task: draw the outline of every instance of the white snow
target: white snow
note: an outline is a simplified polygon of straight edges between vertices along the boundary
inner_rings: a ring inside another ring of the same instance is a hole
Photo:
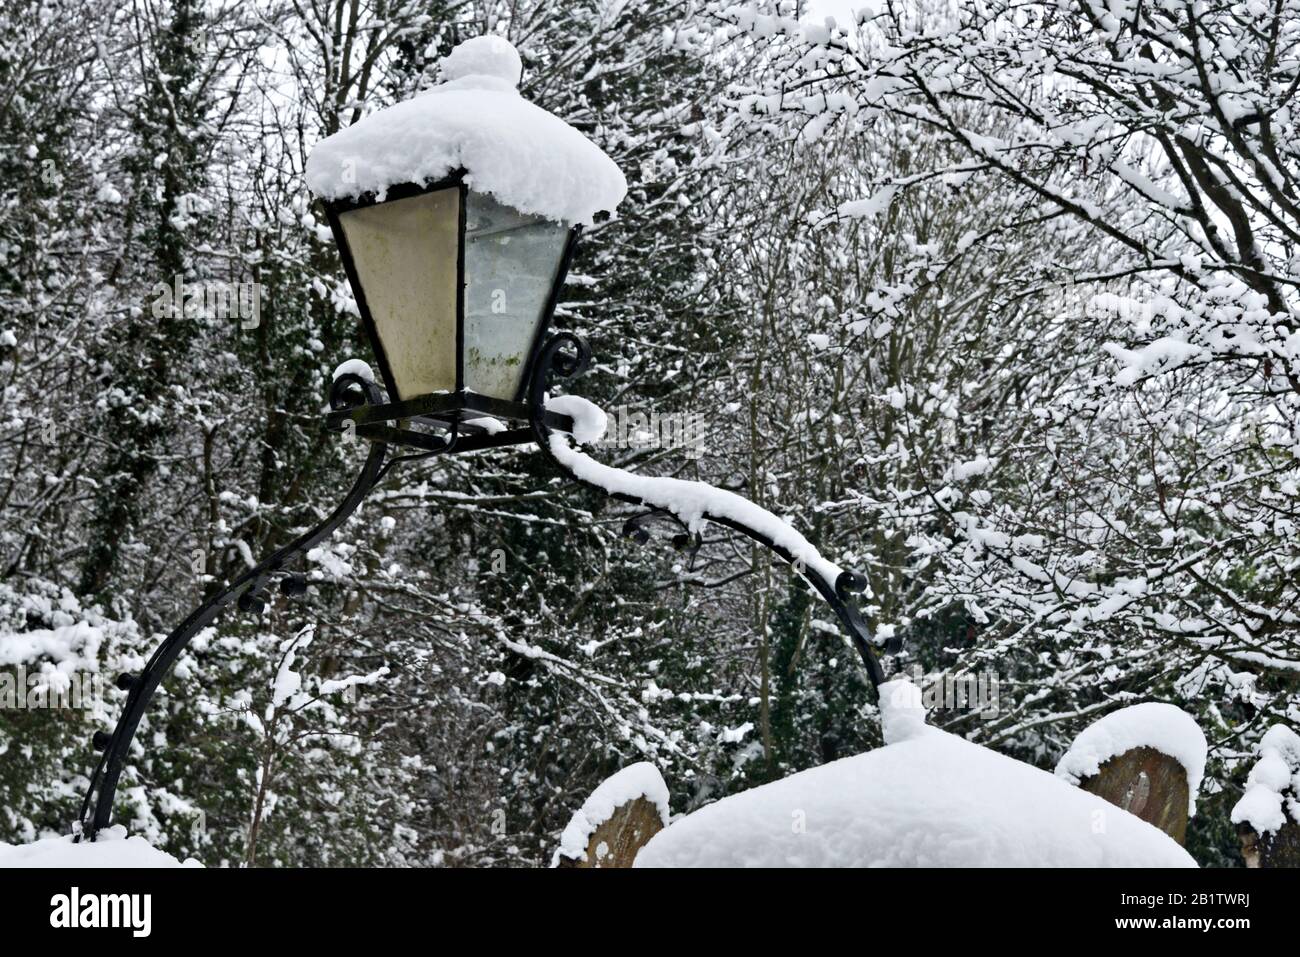
[[[71,674],[79,669],[97,670],[99,650],[104,640],[104,631],[85,621],[48,629],[33,629],[25,632],[6,634],[0,642],[0,667],[29,663],[43,657],[53,659],[59,669]]]
[[[1103,349],[1112,355],[1124,368],[1116,374],[1114,381],[1120,386],[1131,386],[1147,375],[1157,371],[1168,371],[1202,355],[1206,351],[1201,347],[1170,336],[1165,336],[1137,350],[1129,350],[1112,343],[1103,344]]]
[[[317,144],[307,161],[306,178],[311,191],[329,201],[373,193],[382,198],[389,187],[404,183],[428,184],[464,168],[467,185],[523,212],[570,223],[590,223],[597,212],[614,210],[627,191],[626,179],[615,163],[585,136],[559,118],[521,98],[516,88],[520,69],[519,55],[509,43],[499,37],[480,37],[457,46],[442,63],[443,83],[413,98],[374,113]]]
[[[1300,822],[1300,735],[1286,726],[1279,724],[1273,726],[1262,738],[1258,748],[1259,760],[1249,773],[1245,792],[1232,811],[1230,817],[1232,823],[1248,823],[1258,834],[1267,834],[1279,830],[1287,821],[1287,810],[1292,821]]]
[[[945,481],[964,481],[975,476],[987,473],[993,465],[986,456],[978,456],[971,461],[956,463],[947,470],[944,477]]]
[[[15,845],[0,843],[0,868],[123,868],[201,867],[195,859],[188,859],[183,863],[169,854],[153,847],[140,836],[127,837],[125,828],[119,824],[100,831],[94,842],[73,843],[72,835],[41,839],[29,844]]]
[[[346,360],[338,365],[332,374],[331,381],[336,381],[343,376],[349,374],[354,374],[368,381],[374,381],[374,374],[369,364],[360,359],[353,358]]]
[[[598,442],[605,436],[608,426],[608,416],[600,407],[582,397],[574,395],[564,395],[547,399],[545,408],[558,414],[570,416],[574,422],[573,438],[580,444],[593,444]]]
[[[299,653],[311,643],[313,637],[308,630],[290,639],[281,644],[282,655],[273,684],[272,707],[278,710],[298,694],[302,688],[302,675],[294,669]]]
[[[483,417],[467,418],[464,424],[481,428],[488,434],[497,434],[506,430],[506,425],[498,419],[488,416]]]
[[[888,742],[884,747],[805,771],[724,799],[681,818],[649,841],[636,857],[636,867],[851,867],[872,866],[1195,867],[1195,861],[1168,835],[1127,812],[1048,773],[924,724],[919,694],[892,681],[881,687],[882,715]]]
[[[848,218],[872,218],[887,209],[897,190],[896,186],[890,185],[884,187],[870,197],[846,202],[839,205],[838,212],[840,216]]]
[[[439,64],[443,80],[450,82],[473,76],[491,76],[504,81],[512,88],[517,87],[522,74],[522,61],[516,49],[506,39],[493,35],[486,35],[466,40],[453,49]]]
[[[882,684],[879,689],[879,700],[881,715],[882,732],[886,745],[897,743],[914,738],[926,731],[925,711],[920,687],[907,680],[898,679]]]
[[[553,856],[552,867],[558,866],[561,858],[579,859],[585,856],[590,837],[598,827],[610,819],[619,807],[638,798],[645,798],[655,806],[663,823],[667,826],[669,819],[669,796],[668,789],[658,769],[650,762],[638,762],[620,770],[597,787],[571,819],[562,834],[560,845]]]
[[[550,436],[550,450],[558,461],[580,478],[611,493],[629,495],[647,504],[673,513],[693,532],[699,530],[707,520],[720,518],[737,522],[763,535],[786,550],[808,570],[833,586],[843,570],[823,557],[807,539],[782,519],[739,495],[697,481],[639,475],[599,463],[574,447],[568,435],[556,432]],[[597,408],[588,402],[556,405],[557,399],[548,400],[547,407],[582,420],[574,429],[589,436],[595,433],[597,420],[588,407]],[[599,434],[605,433],[603,422]]]
[[[1191,716],[1173,705],[1149,702],[1118,709],[1102,717],[1080,733],[1057,764],[1056,774],[1075,786],[1083,779],[1098,773],[1101,765],[1111,758],[1139,747],[1151,748],[1177,760],[1187,772],[1189,791],[1189,814],[1195,815],[1195,802],[1204,773],[1207,745],[1204,734]]]

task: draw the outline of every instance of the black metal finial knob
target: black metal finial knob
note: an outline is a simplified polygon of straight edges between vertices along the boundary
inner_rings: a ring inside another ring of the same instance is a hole
[[[243,612],[252,612],[256,614],[262,614],[267,604],[260,594],[256,594],[250,591],[240,595],[237,601],[238,608]]]
[[[305,576],[301,573],[291,573],[279,581],[279,588],[282,594],[288,596],[299,596],[305,593],[307,589],[307,584]]]

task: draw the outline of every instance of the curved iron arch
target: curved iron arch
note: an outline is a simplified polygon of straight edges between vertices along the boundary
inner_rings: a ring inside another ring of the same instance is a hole
[[[870,629],[851,596],[865,592],[867,583],[864,577],[854,572],[844,570],[833,582],[814,571],[787,549],[756,529],[732,518],[706,512],[703,518],[735,531],[766,547],[790,565],[830,606],[848,633],[874,686],[879,687],[885,677]],[[540,413],[545,409],[545,394],[552,374],[571,379],[585,371],[590,361],[590,350],[584,339],[574,333],[560,332],[548,339],[537,356],[529,386],[529,405],[535,411],[530,424],[540,448],[555,467],[579,483],[612,498],[659,512],[667,512],[685,527],[680,518],[667,509],[626,493],[612,492],[577,475],[555,456],[549,445],[553,430]],[[899,651],[901,640],[893,639],[883,648],[888,653]]]

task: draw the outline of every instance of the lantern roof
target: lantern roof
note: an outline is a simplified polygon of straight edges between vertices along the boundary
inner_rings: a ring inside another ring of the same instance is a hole
[[[313,193],[327,201],[348,200],[371,194],[382,200],[389,188],[402,184],[426,185],[463,171],[466,185],[524,213],[573,224],[590,224],[597,213],[614,210],[627,191],[626,179],[616,164],[596,145],[563,120],[524,99],[516,89],[522,69],[519,54],[509,42],[497,36],[483,36],[460,43],[441,63],[442,83],[410,99],[378,111],[316,144],[307,161],[306,181]]]

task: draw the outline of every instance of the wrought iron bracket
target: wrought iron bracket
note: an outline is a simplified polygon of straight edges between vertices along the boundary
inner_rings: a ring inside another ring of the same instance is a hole
[[[259,563],[199,606],[164,639],[139,673],[120,676],[116,684],[128,693],[124,709],[112,734],[96,732],[93,743],[102,753],[94,770],[79,813],[80,837],[93,840],[96,832],[109,825],[118,783],[136,730],[159,685],[172,668],[179,655],[199,632],[212,623],[232,602],[242,611],[260,612],[265,606],[267,585],[275,578],[282,593],[290,596],[306,591],[305,577],[287,569],[292,561],[328,537],[351,516],[385,471],[388,444],[382,440],[373,441],[361,471],[344,500],[321,522]],[[352,373],[335,380],[330,393],[330,405],[335,411],[361,408],[381,402],[381,393],[374,383]]]
[[[578,482],[619,500],[648,508],[647,514],[630,518],[623,531],[639,541],[649,540],[642,521],[658,514],[671,518],[682,530],[672,536],[673,545],[694,558],[702,540],[681,517],[666,508],[623,493],[610,492],[578,476],[555,456],[550,443],[555,433],[573,433],[573,419],[546,409],[546,393],[551,377],[574,378],[588,366],[591,355],[584,339],[563,331],[544,341],[531,361],[526,403],[507,402],[467,393],[433,395],[387,404],[375,382],[352,373],[340,376],[332,385],[326,428],[340,433],[352,430],[371,444],[366,460],[348,495],[325,519],[226,586],[198,607],[163,640],[139,674],[120,675],[117,684],[128,693],[124,709],[112,733],[96,732],[93,743],[101,753],[80,808],[78,838],[91,839],[110,822],[118,784],[137,728],[157,689],[190,641],[233,603],[242,611],[259,613],[265,608],[267,587],[274,578],[282,594],[297,595],[306,591],[305,577],[287,566],[338,529],[394,464],[411,459],[536,442],[553,465]],[[866,581],[854,572],[844,572],[831,582],[761,532],[734,519],[706,512],[703,518],[747,536],[788,562],[828,603],[848,633],[874,686],[885,680],[874,639],[852,596],[865,591]],[[492,430],[474,421],[477,414],[526,425]],[[416,453],[389,458],[393,445],[416,449]],[[414,420],[442,431],[422,431],[409,427]],[[890,642],[883,650],[893,653],[898,646]]]

